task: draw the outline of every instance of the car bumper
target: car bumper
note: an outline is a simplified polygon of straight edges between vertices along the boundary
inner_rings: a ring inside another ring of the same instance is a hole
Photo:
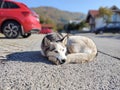
[[[40,32],[40,30],[38,29],[34,29],[30,30],[30,33],[33,34],[39,34]]]
[[[26,22],[23,22],[22,26],[23,25],[24,32],[26,33],[30,32],[33,33],[38,32],[39,33],[41,29],[41,25],[37,19],[38,18],[31,18],[33,19],[29,18],[29,20],[27,17],[27,20],[23,20]]]

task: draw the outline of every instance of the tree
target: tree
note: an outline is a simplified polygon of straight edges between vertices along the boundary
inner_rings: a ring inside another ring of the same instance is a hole
[[[86,21],[84,20],[79,23],[69,23],[64,25],[64,29],[69,33],[71,31],[75,31],[73,30],[77,31],[78,30],[79,31],[83,29],[85,27],[89,27],[88,23],[84,22]]]
[[[64,24],[60,23],[58,24],[57,25],[57,30],[60,31],[64,30]]]
[[[53,24],[54,23],[50,18],[46,18],[45,21],[46,24]]]
[[[52,19],[46,16],[40,15],[40,23],[43,24],[51,24],[52,25],[54,30],[56,30],[56,25]]]
[[[89,26],[88,23],[84,22],[86,21],[84,19],[83,21],[78,24],[77,23],[77,27],[80,31],[81,30],[85,27],[88,27]]]
[[[48,17],[41,15],[40,18],[40,23],[43,24],[53,24],[55,22],[51,21],[53,20]]]
[[[105,21],[109,22],[111,19],[111,15],[113,14],[112,10],[109,9],[105,7],[100,7],[99,10],[100,17],[101,15]]]
[[[41,15],[40,18],[40,22],[41,24],[45,23],[44,17]]]

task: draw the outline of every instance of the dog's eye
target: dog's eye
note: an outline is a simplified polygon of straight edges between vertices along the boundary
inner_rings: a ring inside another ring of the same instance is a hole
[[[58,51],[55,51],[55,53],[58,53]]]

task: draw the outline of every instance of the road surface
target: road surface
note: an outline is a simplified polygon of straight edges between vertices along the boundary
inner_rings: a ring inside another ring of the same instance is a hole
[[[42,39],[44,35],[32,35],[31,37],[24,39],[20,38],[16,39],[7,39],[0,35],[0,90],[120,90],[120,35],[118,34],[113,35],[111,34],[98,35],[90,34],[76,34],[78,35],[82,35],[87,36],[93,39],[97,46],[99,51],[96,60],[87,63],[81,64],[73,64],[55,65],[50,62],[45,58],[41,56],[40,51],[41,50],[40,45]]]

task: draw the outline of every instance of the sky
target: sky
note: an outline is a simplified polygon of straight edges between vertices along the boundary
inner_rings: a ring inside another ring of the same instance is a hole
[[[110,7],[114,5],[116,5],[119,9],[120,7],[120,0],[15,0],[21,2],[25,4],[29,7],[31,8],[32,7],[48,6],[50,7],[59,8],[57,9],[73,12],[81,12],[87,14],[88,12],[88,10],[98,10],[100,6],[101,8],[101,6],[104,7]]]

